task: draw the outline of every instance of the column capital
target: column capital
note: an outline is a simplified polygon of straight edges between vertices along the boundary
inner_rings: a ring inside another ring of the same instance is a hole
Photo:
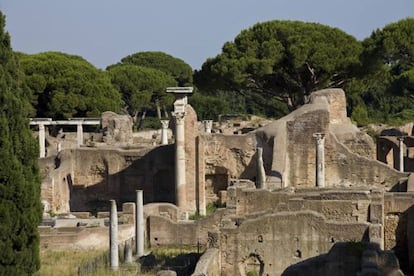
[[[175,120],[179,121],[183,120],[186,114],[185,112],[172,112],[172,115],[177,119]]]
[[[167,129],[169,125],[169,120],[161,120],[160,119],[161,123],[163,129]]]
[[[325,135],[324,133],[314,133],[312,136],[314,137],[317,143],[318,144],[322,143],[324,141]]]
[[[204,129],[206,133],[211,133],[212,128],[213,124],[213,120],[203,120]]]
[[[313,133],[313,135],[312,135],[315,139],[320,140],[318,139],[322,139],[326,136],[325,135],[324,133]]]
[[[398,139],[396,140],[400,141],[404,141],[406,137],[407,136],[400,136],[396,138]]]

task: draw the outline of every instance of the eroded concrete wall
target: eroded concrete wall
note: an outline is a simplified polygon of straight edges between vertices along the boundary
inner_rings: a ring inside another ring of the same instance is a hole
[[[344,187],[367,186],[380,188],[384,190],[392,190],[406,175],[397,171],[371,158],[376,155],[372,140],[366,134],[362,133],[354,126],[346,116],[346,101],[344,92],[340,89],[328,89],[312,93],[310,103],[303,106],[286,116],[256,131],[259,138],[273,150],[271,170],[265,167],[268,181],[278,183],[280,187],[316,187],[316,155],[314,133],[325,133],[325,187]]]
[[[368,227],[367,223],[351,223],[329,222],[321,215],[315,212],[309,211],[300,211],[298,212],[281,212],[244,220],[239,226],[229,227],[221,229],[222,273],[226,275],[245,275],[246,271],[246,265],[245,261],[251,256],[256,256],[262,266],[264,275],[280,275],[287,266],[300,261],[306,258],[317,256],[328,251],[335,241],[352,240],[360,240],[363,236]]]
[[[193,221],[175,221],[164,216],[149,216],[147,220],[147,226],[149,230],[149,242],[151,247],[166,246],[197,246],[197,244],[206,245],[208,242],[208,233],[212,231],[218,231],[220,226],[220,222],[225,213],[225,210],[221,210],[214,213],[214,215],[206,217]]]
[[[52,209],[59,212],[80,211],[88,211],[93,212],[104,211],[108,210],[107,200],[116,199],[119,205],[125,202],[135,202],[135,190],[140,189],[144,190],[145,198],[145,203],[154,202],[175,202],[174,185],[174,174],[173,149],[171,145],[152,148],[145,148],[133,150],[92,148],[88,147],[62,151],[57,157],[41,161],[49,163],[40,165],[43,169],[42,198],[50,200]]]

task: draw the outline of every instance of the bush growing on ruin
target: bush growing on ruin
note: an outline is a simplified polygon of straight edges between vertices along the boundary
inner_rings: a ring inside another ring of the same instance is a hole
[[[22,89],[22,75],[18,68],[18,60],[11,48],[9,34],[4,31],[5,25],[5,18],[0,11],[0,137],[0,260],[0,275],[31,275],[39,269],[39,237],[37,229],[41,217],[40,186],[38,167],[38,151],[37,144],[30,132],[28,119],[30,108],[29,95],[25,94],[28,90]]]
[[[20,54],[21,66],[25,73],[26,82],[33,94],[33,104],[36,110],[36,116],[41,117],[51,117],[56,119],[60,119],[72,117],[83,117],[98,116],[105,111],[119,111],[121,106],[121,95],[113,86],[107,73],[96,68],[81,57],[58,52],[47,52],[43,53],[30,55]]]

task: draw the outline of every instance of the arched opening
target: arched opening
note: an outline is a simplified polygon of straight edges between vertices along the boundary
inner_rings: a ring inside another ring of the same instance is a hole
[[[252,253],[245,259],[239,264],[240,275],[253,276],[262,276],[264,272],[264,263],[260,255]]]

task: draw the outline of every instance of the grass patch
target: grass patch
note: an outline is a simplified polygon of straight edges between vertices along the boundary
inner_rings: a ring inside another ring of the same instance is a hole
[[[184,247],[177,248],[161,248],[153,249],[151,254],[141,259],[139,264],[136,262],[129,264],[122,263],[122,251],[120,254],[119,269],[113,272],[108,266],[109,259],[107,256],[108,252],[105,250],[66,250],[44,249],[40,251],[41,268],[34,276],[48,276],[85,275],[100,276],[109,275],[114,276],[151,275],[155,275],[158,270],[167,268],[182,269],[184,274],[180,275],[187,275],[187,273],[193,270],[196,262],[202,253],[194,253],[198,250],[193,247]],[[78,267],[82,267],[81,271]],[[142,272],[140,268],[144,268]]]
[[[155,275],[157,271],[162,270],[172,270],[176,271],[177,275],[191,275],[195,268],[197,262],[202,254],[201,251],[189,246],[190,247],[170,248],[154,248],[150,254],[139,259],[141,266],[141,272]]]
[[[53,276],[57,275],[61,276],[72,275],[90,275],[97,276],[112,275],[114,276],[145,275],[140,273],[137,263],[127,264],[123,264],[119,262],[120,266],[118,271],[113,271],[103,262],[97,262],[97,269],[92,268],[88,271],[84,269],[79,272],[79,267],[88,262],[92,262],[96,259],[99,259],[106,254],[109,254],[104,250],[64,250],[44,249],[40,251],[41,268],[35,276]]]
[[[44,249],[40,251],[41,268],[38,273],[38,275],[46,276],[51,275],[78,275],[78,268],[81,263],[91,259],[105,252],[102,250],[83,251],[79,250],[60,250]]]
[[[206,214],[207,216],[212,214],[219,208],[224,208],[227,206],[224,204],[220,204],[219,201],[214,201],[216,202],[211,202],[207,204],[206,209]],[[195,213],[190,215],[189,218],[191,220],[198,220],[204,217],[205,216],[201,215],[197,210]]]
[[[347,247],[351,249],[356,255],[356,256],[361,257],[363,252],[364,251],[366,247],[366,243],[365,243],[361,241],[350,241],[348,242],[347,243]]]
[[[218,208],[225,208],[226,206],[226,204],[219,204],[221,203],[217,200],[218,201],[208,203],[206,207],[206,211],[207,215],[213,214]]]

